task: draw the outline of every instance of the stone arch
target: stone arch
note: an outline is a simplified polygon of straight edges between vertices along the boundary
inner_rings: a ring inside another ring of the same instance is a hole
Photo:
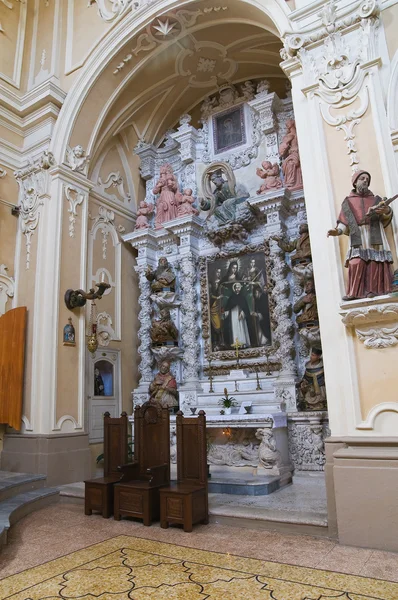
[[[113,85],[112,73],[117,63],[128,50],[128,45],[134,37],[138,34],[157,17],[174,9],[188,8],[194,4],[193,0],[183,2],[176,0],[164,3],[162,7],[150,5],[140,13],[132,11],[121,20],[94,49],[66,98],[58,118],[52,138],[51,149],[57,162],[63,163],[67,146],[83,142],[79,137],[81,131],[80,122],[82,107],[90,102],[96,92],[107,80]],[[240,9],[245,22],[251,22],[258,27],[268,31],[279,38],[292,28],[287,17],[290,11],[284,0],[244,0],[240,5]],[[108,91],[112,95],[111,90],[104,85],[103,92],[105,98]],[[89,152],[95,145],[95,140],[91,140],[89,149],[85,146]],[[245,14],[249,8],[252,14],[251,20]],[[232,7],[232,1],[227,4]],[[257,19],[252,16],[256,15]]]

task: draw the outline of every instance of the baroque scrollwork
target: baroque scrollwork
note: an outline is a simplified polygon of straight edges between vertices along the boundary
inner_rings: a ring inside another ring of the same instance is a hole
[[[303,413],[297,413],[290,415],[288,420],[289,444],[289,451],[290,457],[296,470],[301,471],[323,471],[326,460],[325,455],[324,439],[330,435],[327,424],[326,416],[326,412],[314,412],[306,414],[304,420],[302,417]]]
[[[13,278],[9,276],[7,272],[9,270],[5,264],[1,264],[0,267],[0,316],[6,312],[6,306],[8,299],[14,297],[14,290],[15,282]]]
[[[196,285],[197,277],[197,266],[195,258],[191,255],[187,255],[182,258],[180,264],[180,271],[181,275],[180,279],[182,295],[181,309],[181,339],[183,346],[183,356],[184,380],[194,380],[199,378],[199,365],[198,356],[199,352],[198,335],[199,331],[197,321],[198,315]]]
[[[28,164],[25,168],[15,171],[14,175],[19,185],[20,190],[19,209],[19,214],[22,232],[25,237],[26,242],[26,269],[30,268],[31,243],[33,234],[39,223],[40,212],[40,208],[43,204],[42,197],[46,190],[47,181],[46,172],[55,162],[52,153],[45,151],[38,158],[28,160]]]
[[[68,214],[69,212],[69,236],[73,238],[75,237],[75,226],[77,214],[77,209],[78,205],[82,204],[86,196],[73,187],[69,185],[65,187],[65,196],[69,203]]]
[[[108,5],[106,0],[89,0],[88,5],[89,7],[95,3],[97,4],[98,15],[106,22],[110,22],[123,15],[129,8],[132,4],[134,0],[108,0],[109,3]],[[141,0],[140,5],[143,3]]]
[[[152,369],[153,357],[151,351],[151,337],[150,333],[151,327],[151,315],[152,311],[150,299],[151,292],[150,283],[146,277],[145,270],[144,268],[139,268],[139,287],[140,291],[139,302],[141,309],[138,316],[140,324],[140,328],[138,334],[140,345],[138,349],[141,359],[139,366],[139,370],[141,375],[141,382],[150,382],[152,378]]]
[[[342,321],[346,327],[353,327],[358,338],[362,342],[366,348],[371,349],[377,348],[380,349],[398,345],[398,303],[387,302],[380,304],[375,304],[371,305],[365,302],[363,306],[341,310],[342,317]]]

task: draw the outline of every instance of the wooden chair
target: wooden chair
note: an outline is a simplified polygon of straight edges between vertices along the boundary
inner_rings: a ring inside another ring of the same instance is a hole
[[[121,474],[117,467],[126,463],[128,459],[128,422],[127,413],[123,412],[120,418],[111,418],[109,412],[104,413],[104,477],[85,481],[85,515],[91,515],[93,510],[99,511],[104,518],[109,518],[113,512],[114,484],[121,480]]]
[[[121,516],[128,516],[142,519],[145,526],[150,526],[153,520],[158,520],[160,515],[160,506],[159,491],[162,486],[168,486],[170,482],[170,440],[169,409],[147,402],[141,407],[136,407],[134,414],[134,444],[135,450],[133,463],[121,466],[120,470],[123,475],[121,482],[114,486],[114,520],[120,520]]]
[[[160,490],[161,515],[160,519],[162,528],[167,528],[169,523],[182,524],[185,532],[191,532],[193,524],[200,522],[206,524],[208,523],[208,491],[207,468],[206,421],[205,413],[201,409],[197,417],[185,418],[180,410],[177,414],[176,421],[177,445],[177,482]]]

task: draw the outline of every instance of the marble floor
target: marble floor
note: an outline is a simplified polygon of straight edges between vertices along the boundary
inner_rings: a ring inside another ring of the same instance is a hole
[[[0,579],[117,536],[123,535],[139,537],[144,539],[169,543],[196,549],[222,552],[244,557],[276,562],[398,582],[398,554],[379,551],[341,546],[329,539],[298,535],[287,535],[271,531],[234,527],[217,524],[194,527],[193,533],[187,534],[175,526],[163,531],[156,523],[151,527],[144,527],[140,522],[125,520],[118,522],[95,515],[88,517],[84,515],[82,505],[59,503],[30,514],[11,528],[8,545],[0,552]]]

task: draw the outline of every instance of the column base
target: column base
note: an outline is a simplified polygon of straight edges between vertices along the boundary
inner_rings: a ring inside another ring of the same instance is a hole
[[[1,454],[1,470],[24,473],[44,474],[47,478],[47,485],[51,486],[82,481],[91,477],[91,456],[87,434],[61,434],[47,435],[25,434],[5,434],[3,444],[3,450]]]

